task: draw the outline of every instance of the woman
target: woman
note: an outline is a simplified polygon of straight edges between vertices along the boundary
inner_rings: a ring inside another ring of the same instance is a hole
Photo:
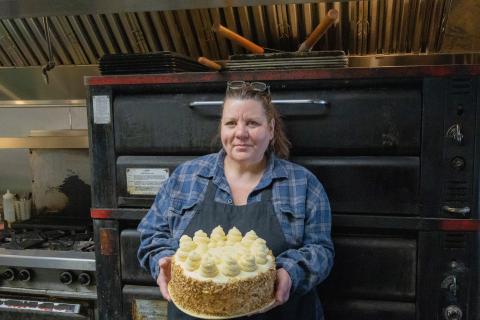
[[[280,158],[287,158],[289,154],[289,143],[285,136],[280,118],[271,102],[269,87],[261,82],[232,81],[228,83],[220,125],[220,136],[223,147],[221,151],[185,163],[178,167],[160,190],[150,210],[137,228],[141,233],[141,243],[138,254],[141,264],[153,274],[164,298],[170,301],[167,286],[170,276],[171,257],[178,247],[178,240],[184,233],[191,236],[199,229],[209,232],[220,224],[226,231],[234,225],[243,232],[253,229],[261,237],[265,239],[276,257],[277,277],[275,303],[271,310],[247,319],[323,319],[323,312],[315,288],[329,273],[333,263],[334,250],[330,235],[331,219],[329,202],[323,187],[313,174],[304,168]],[[180,311],[169,302],[168,319],[194,319]]]

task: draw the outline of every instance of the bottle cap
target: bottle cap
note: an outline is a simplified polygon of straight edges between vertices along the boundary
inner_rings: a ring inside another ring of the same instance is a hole
[[[7,192],[3,195],[3,199],[7,200],[9,199],[13,199],[14,197],[15,196],[11,193],[10,192],[8,189]]]

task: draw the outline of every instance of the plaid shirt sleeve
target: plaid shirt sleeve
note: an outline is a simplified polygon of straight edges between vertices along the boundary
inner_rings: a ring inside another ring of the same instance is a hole
[[[158,262],[161,258],[173,255],[178,247],[178,241],[172,237],[166,215],[170,201],[169,198],[172,182],[175,178],[175,171],[168,181],[162,185],[150,209],[138,226],[141,236],[141,241],[137,255],[141,265],[147,270],[150,270],[152,277],[156,280],[159,274],[159,269]]]
[[[297,194],[303,194],[306,187],[306,195],[296,197],[291,195],[289,197],[293,207],[301,211],[303,210],[299,204],[303,202],[305,215],[303,221],[296,225],[295,221],[291,222],[289,227],[282,225],[284,231],[289,228],[293,229],[297,228],[298,235],[303,233],[303,240],[297,249],[290,249],[282,253],[276,258],[277,268],[284,268],[290,275],[292,282],[292,287],[291,292],[302,294],[309,291],[325,279],[328,275],[333,265],[334,249],[330,234],[331,228],[331,211],[328,199],[325,191],[322,185],[314,175],[307,171],[307,176],[299,180],[298,178],[289,179],[289,187],[290,193]],[[301,189],[301,192],[294,190]],[[298,198],[303,199],[300,202]],[[302,180],[306,182],[298,182]]]

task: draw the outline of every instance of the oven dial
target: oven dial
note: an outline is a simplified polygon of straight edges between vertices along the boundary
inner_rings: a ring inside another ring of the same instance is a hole
[[[86,273],[87,272],[83,272],[78,276],[78,280],[81,285],[86,286],[90,285],[91,281],[91,277],[90,274]]]
[[[449,127],[446,132],[445,137],[450,138],[454,143],[458,145],[462,145],[463,143],[464,136],[462,132],[460,124],[456,123]]]
[[[2,280],[11,281],[15,279],[15,271],[13,269],[7,268],[0,274],[0,277]]]
[[[30,281],[31,279],[31,272],[27,269],[23,269],[19,271],[18,275],[18,279],[21,281]]]
[[[65,271],[61,273],[59,277],[60,282],[67,285],[72,283],[73,279],[73,276],[71,272]]]
[[[458,171],[460,171],[464,169],[465,167],[465,161],[462,157],[458,157],[458,156],[451,159],[450,164],[452,168]]]
[[[446,320],[461,320],[463,316],[462,310],[457,306],[455,305],[449,305],[445,310],[444,312],[444,316]]]

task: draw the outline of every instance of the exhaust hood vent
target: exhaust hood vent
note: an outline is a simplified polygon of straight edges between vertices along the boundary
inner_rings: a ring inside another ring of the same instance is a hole
[[[325,16],[329,9],[335,8],[340,13],[337,22],[317,44],[313,50],[342,50],[351,55],[406,53],[432,53],[440,51],[445,36],[448,32],[449,14],[465,0],[383,0],[337,1],[306,3],[302,1],[290,1],[285,4],[278,4],[274,1],[260,1],[261,5],[207,8],[193,8],[193,0],[191,8],[171,10],[127,12],[120,7],[118,13],[102,13],[96,10],[107,2],[102,0],[89,14],[81,14],[73,10],[72,14],[59,15],[53,6],[47,19],[50,30],[50,42],[55,65],[88,65],[97,64],[100,57],[108,53],[149,53],[159,51],[171,51],[192,57],[205,56],[211,59],[227,59],[230,54],[246,53],[242,48],[220,37],[210,29],[216,21],[264,47],[287,51],[296,51],[300,44]],[[19,3],[16,8],[10,9],[11,14],[2,14],[6,18],[0,19],[0,66],[8,67],[37,66],[46,65],[48,61],[48,45],[45,34],[44,18],[23,12]],[[237,5],[243,1],[233,1]],[[248,0],[248,4],[256,3]]]

